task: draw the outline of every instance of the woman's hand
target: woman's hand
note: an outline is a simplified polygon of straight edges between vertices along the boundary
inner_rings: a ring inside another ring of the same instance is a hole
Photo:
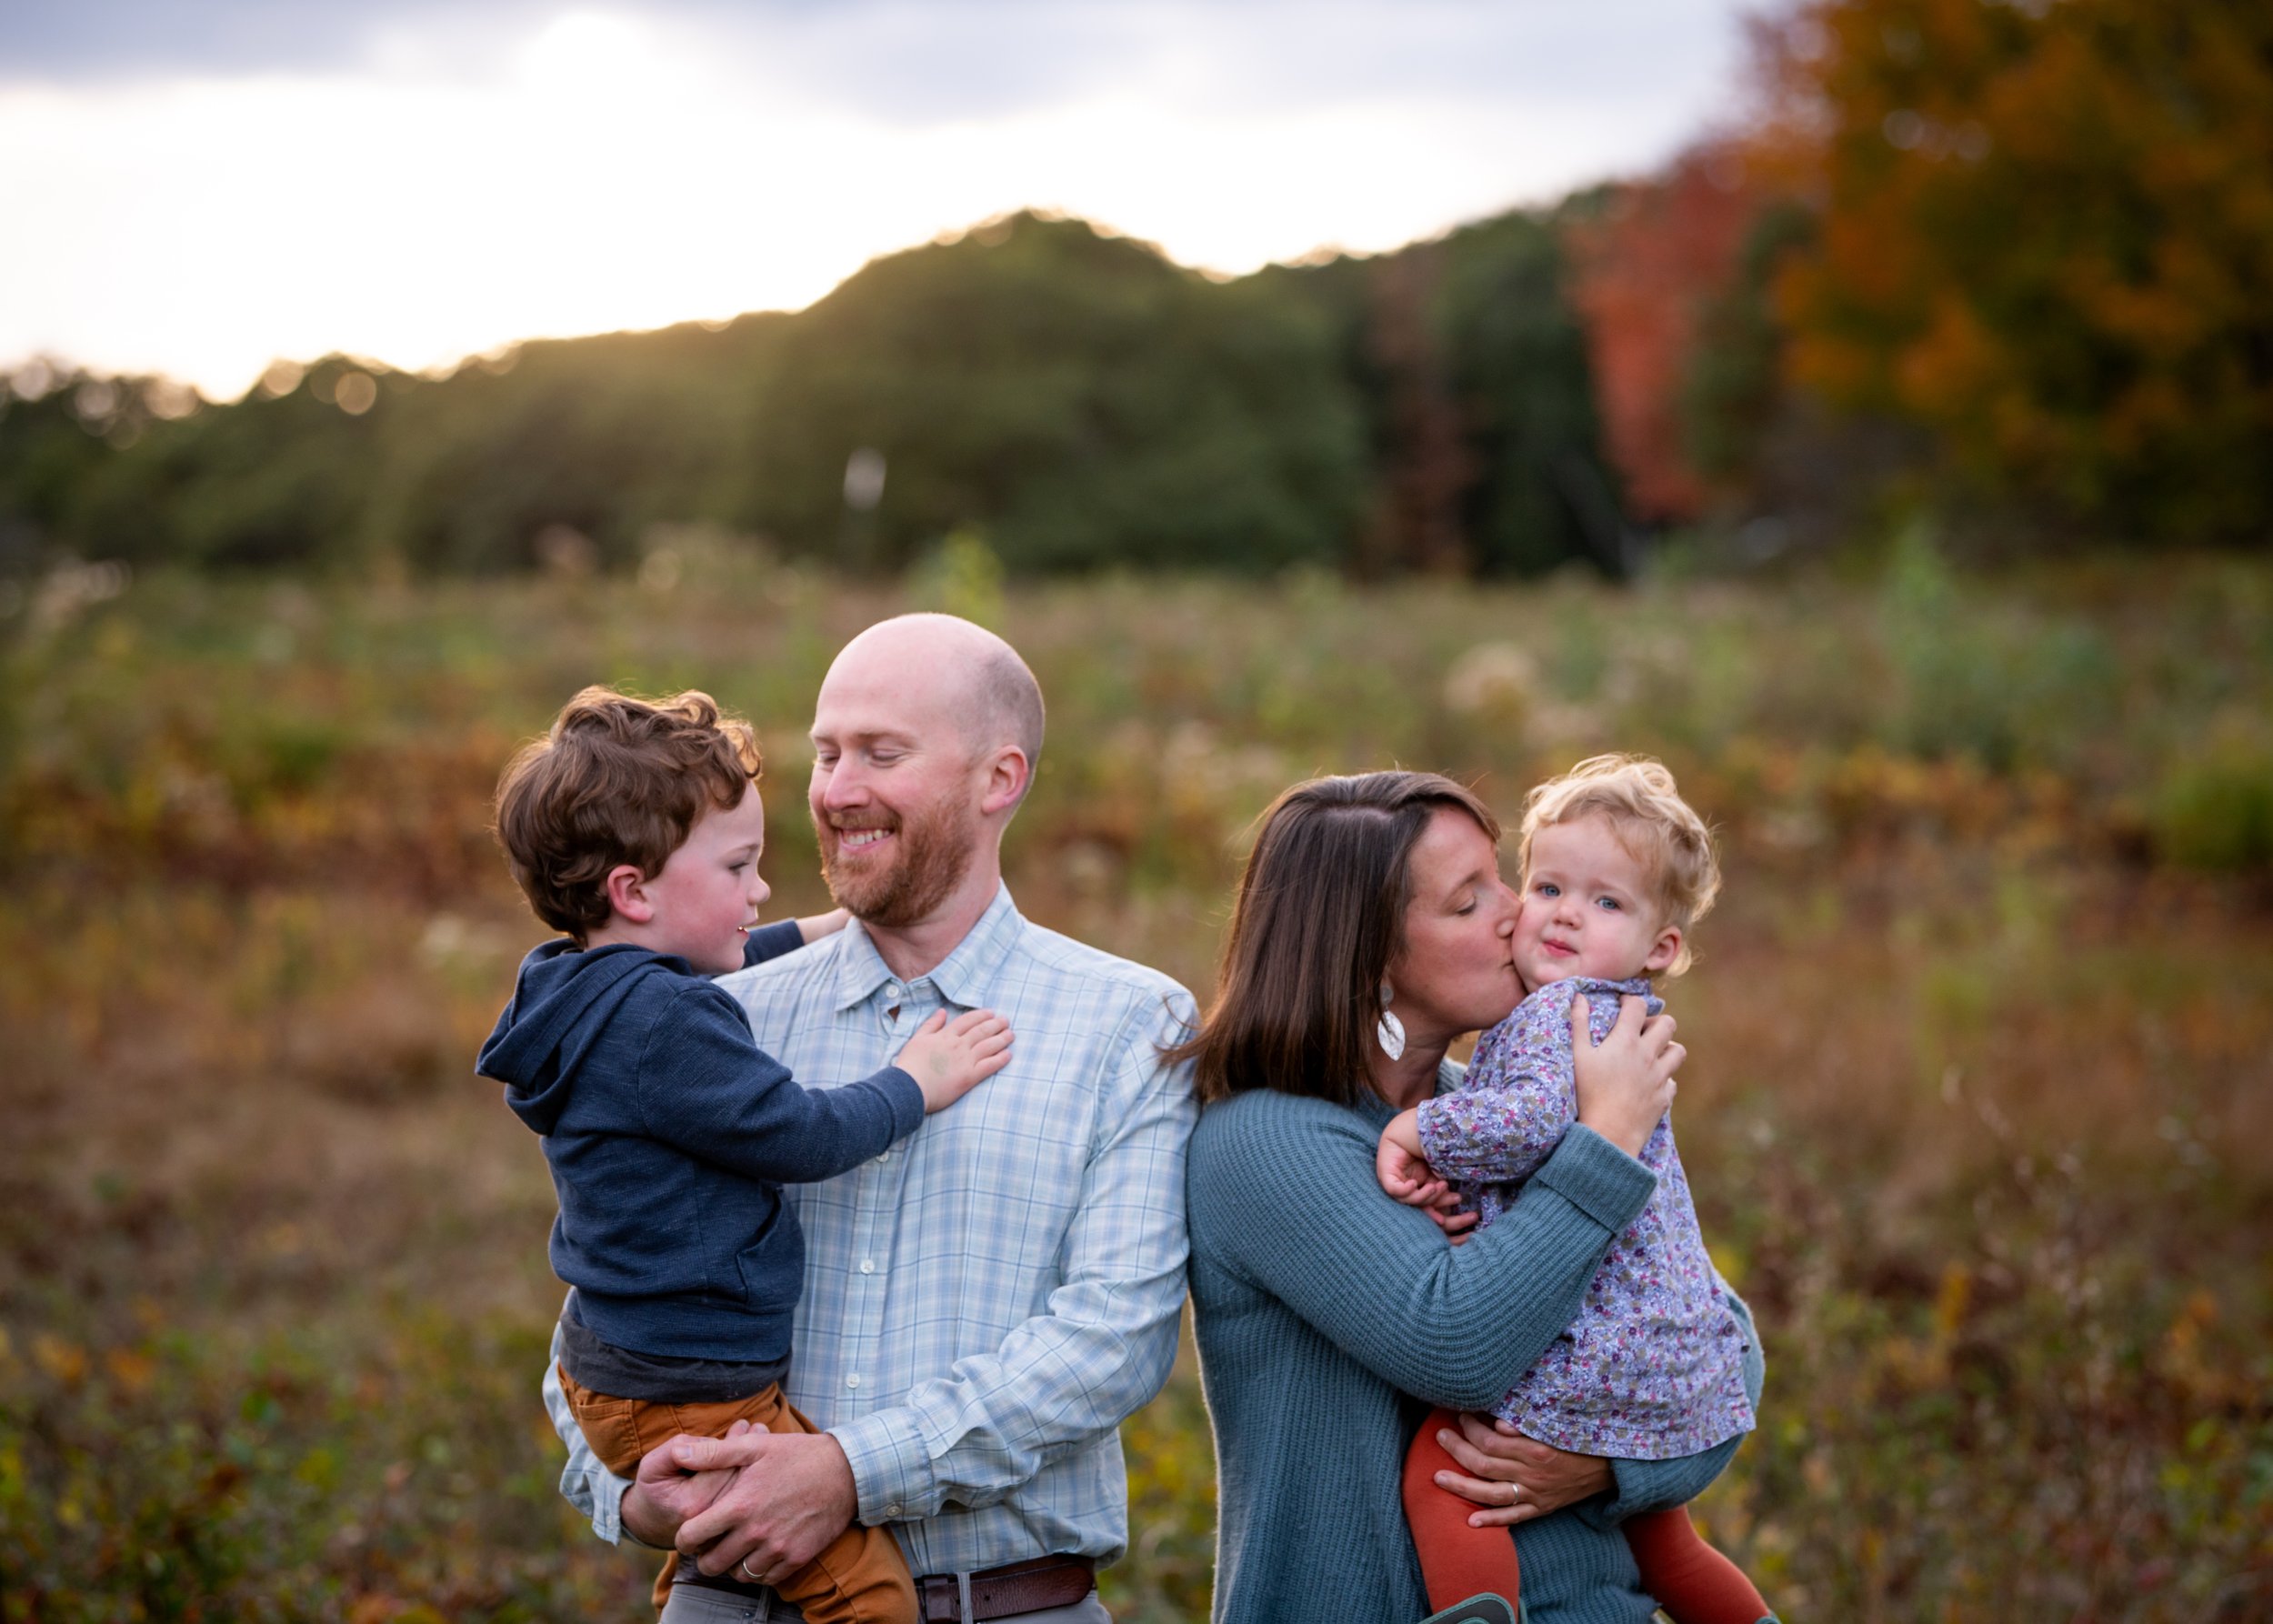
[[[1637,1157],[1671,1105],[1676,1090],[1674,1074],[1686,1058],[1686,1049],[1672,1038],[1677,1026],[1670,1015],[1647,1016],[1645,1000],[1632,995],[1622,998],[1617,1021],[1600,1046],[1592,1045],[1587,1022],[1587,1001],[1583,995],[1573,999],[1570,1016],[1579,1121],[1632,1156]]]
[[[1439,1429],[1437,1440],[1462,1465],[1467,1475],[1447,1470],[1436,1473],[1437,1484],[1479,1507],[1467,1519],[1473,1528],[1508,1526],[1547,1515],[1614,1487],[1610,1462],[1600,1457],[1573,1454],[1521,1436],[1507,1423],[1470,1413],[1459,1417],[1459,1430]]]

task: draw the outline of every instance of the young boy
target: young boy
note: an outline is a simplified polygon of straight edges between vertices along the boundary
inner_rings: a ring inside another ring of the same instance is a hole
[[[1691,961],[1687,933],[1714,903],[1720,878],[1709,833],[1660,763],[1637,757],[1598,756],[1532,791],[1520,832],[1524,897],[1514,937],[1515,962],[1530,996],[1481,1039],[1459,1089],[1401,1113],[1384,1128],[1377,1168],[1385,1190],[1402,1202],[1430,1206],[1455,1179],[1488,1226],[1577,1118],[1570,1020],[1573,1000],[1586,996],[1591,1041],[1606,1038],[1623,995],[1643,995],[1658,1012],[1647,977],[1679,975]],[[1642,1215],[1613,1242],[1577,1318],[1517,1382],[1496,1412],[1526,1436],[1577,1454],[1657,1460],[1700,1452],[1755,1426],[1741,1374],[1744,1337],[1705,1248],[1668,1120],[1660,1122],[1640,1155],[1659,1182]],[[1516,1550],[1506,1529],[1468,1527],[1472,1505],[1435,1484],[1437,1471],[1461,1469],[1436,1439],[1457,1421],[1441,1410],[1425,1423],[1407,1458],[1404,1498],[1433,1606],[1442,1609],[1485,1590],[1517,1598]],[[1757,1624],[1768,1610],[1750,1581],[1697,1536],[1683,1507],[1626,1522],[1644,1589],[1680,1624]]]
[[[1011,1032],[989,1011],[935,1017],[883,1071],[836,1088],[806,1089],[756,1045],[743,1008],[706,977],[777,955],[845,924],[842,913],[758,930],[756,911],[770,893],[757,872],[765,835],[755,735],[696,691],[656,705],[594,687],[570,700],[546,736],[516,754],[499,781],[496,827],[516,878],[538,917],[567,935],[533,950],[477,1065],[542,1139],[561,1206],[549,1242],[554,1269],[572,1288],[562,1316],[562,1382],[590,1446],[612,1470],[630,1476],[643,1454],[683,1431],[721,1436],[739,1418],[776,1430],[815,1430],[782,1397],[793,1314],[803,1286],[803,1237],[780,1184],[826,1179],[876,1156],[1007,1063]],[[889,1532],[854,1525],[807,1566],[774,1585],[816,1624],[910,1624],[916,1614],[912,1578]],[[667,1598],[675,1559],[656,1588],[658,1608]]]

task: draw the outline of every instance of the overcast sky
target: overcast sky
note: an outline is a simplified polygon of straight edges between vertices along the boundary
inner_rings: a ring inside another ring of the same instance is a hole
[[[271,358],[344,350],[403,366],[429,366],[531,336],[608,330],[809,303],[870,257],[1023,206],[1061,208],[1156,242],[1182,261],[1231,273],[1327,246],[1379,249],[1595,179],[1647,169],[1732,107],[1741,46],[1736,0],[686,0],[638,5],[410,0],[0,0],[0,366],[38,352],[109,370],[165,371],[223,397],[241,391]]]

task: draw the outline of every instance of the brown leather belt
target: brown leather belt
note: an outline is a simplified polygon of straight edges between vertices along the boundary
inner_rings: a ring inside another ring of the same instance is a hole
[[[1080,1556],[1051,1556],[974,1572],[968,1575],[971,1620],[992,1620],[1074,1605],[1084,1599],[1095,1586],[1095,1560]],[[962,1624],[961,1583],[956,1574],[918,1576],[916,1580],[919,1624]]]

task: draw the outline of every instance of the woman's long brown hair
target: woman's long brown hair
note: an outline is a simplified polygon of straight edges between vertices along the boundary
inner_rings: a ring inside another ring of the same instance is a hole
[[[1263,816],[1260,831],[1242,877],[1218,970],[1216,996],[1193,1038],[1167,1052],[1169,1060],[1194,1062],[1198,1098],[1210,1104],[1251,1088],[1267,1088],[1354,1106],[1372,1092],[1367,1061],[1379,1007],[1378,988],[1402,943],[1414,847],[1438,809],[1451,807],[1472,817],[1497,844],[1501,827],[1475,793],[1440,774],[1387,771],[1306,781],[1283,792]]]

